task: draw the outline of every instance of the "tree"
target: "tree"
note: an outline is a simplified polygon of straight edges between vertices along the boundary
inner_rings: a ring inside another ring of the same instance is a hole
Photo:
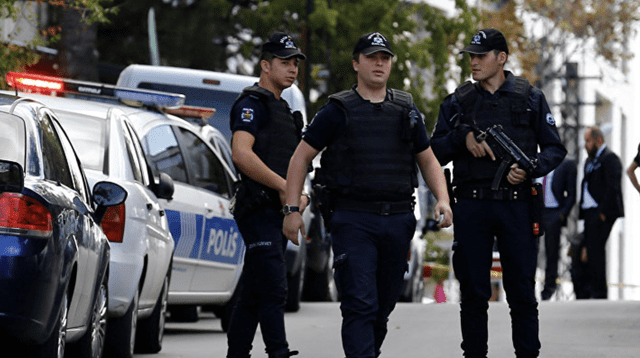
[[[521,1],[508,1],[496,11],[486,11],[482,14],[487,17],[486,26],[503,29],[514,50],[518,52],[518,59],[522,67],[523,75],[542,87],[550,81],[563,75],[564,63],[557,61],[558,57],[568,58],[586,48],[592,51],[615,67],[624,70],[623,62],[634,56],[627,50],[626,43],[633,34],[633,26],[639,19],[640,0],[570,0],[562,1],[540,0],[523,0]],[[495,0],[488,3],[503,4],[503,0]]]
[[[0,73],[4,74],[9,71],[23,70],[28,66],[37,63],[41,56],[36,50],[37,46],[51,46],[59,42],[65,33],[82,33],[78,30],[96,23],[108,22],[110,16],[116,13],[117,9],[104,7],[113,0],[74,0],[58,1],[54,0],[30,2],[13,0],[0,0],[0,19],[10,19],[14,22],[20,18],[26,19],[31,26],[41,29],[35,37],[25,43],[16,44],[12,39],[20,30],[8,35],[7,41],[0,44]],[[38,13],[28,10],[30,4],[51,8],[53,21],[47,23],[44,19],[40,18]],[[73,15],[71,22],[56,23],[56,11],[61,11],[66,14]],[[77,64],[77,59],[83,57],[72,54],[68,57],[74,59],[73,64]],[[3,75],[0,79],[0,87],[6,88],[5,79]],[[68,45],[73,46],[78,45],[78,38]],[[89,37],[88,42],[94,41]],[[63,50],[65,42],[63,41]]]

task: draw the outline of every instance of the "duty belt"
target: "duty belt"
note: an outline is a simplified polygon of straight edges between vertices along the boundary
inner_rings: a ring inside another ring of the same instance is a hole
[[[525,188],[518,189],[512,188],[500,188],[497,190],[493,190],[490,188],[480,187],[476,188],[472,187],[456,187],[454,190],[454,194],[456,198],[461,199],[493,200],[510,201],[525,201],[531,199],[531,193]]]
[[[385,202],[387,201],[362,201],[347,199],[336,199],[335,210],[346,210],[379,214],[384,215],[398,214],[412,212],[414,207],[413,201]]]

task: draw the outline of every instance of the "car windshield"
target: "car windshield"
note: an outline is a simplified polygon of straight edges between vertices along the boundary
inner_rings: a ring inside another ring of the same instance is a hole
[[[25,125],[23,120],[16,116],[5,113],[0,113],[0,128],[3,128],[0,132],[0,140],[1,146],[0,155],[0,159],[16,162],[24,168],[25,166]]]
[[[104,172],[104,163],[106,146],[108,135],[107,131],[106,120],[80,114],[71,112],[57,112],[59,119],[70,139],[79,157],[84,168]]]

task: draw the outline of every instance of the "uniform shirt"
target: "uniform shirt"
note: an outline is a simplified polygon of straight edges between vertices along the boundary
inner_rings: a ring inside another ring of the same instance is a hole
[[[320,109],[303,133],[303,140],[316,150],[321,151],[329,145],[336,139],[343,135],[346,129],[346,118],[345,113],[340,105],[334,101],[330,101]],[[426,128],[424,122],[419,120],[415,129],[417,132],[414,143],[414,149],[415,153],[419,153],[429,148],[430,142],[426,132]],[[414,109],[417,113],[418,111],[414,104]],[[419,118],[424,118],[421,114]],[[389,99],[388,94],[386,100]]]
[[[240,130],[245,131],[256,137],[259,130],[261,128],[269,122],[269,113],[267,108],[261,100],[252,96],[246,96],[235,104],[232,108],[230,114],[230,128],[232,132]]]
[[[538,166],[532,174],[533,178],[542,177],[560,164],[567,152],[559,137],[554,119],[544,95],[538,88],[531,86],[527,103],[527,111],[530,112],[531,122],[540,151],[532,159],[538,159]],[[441,165],[445,165],[468,151],[466,144],[466,136],[472,128],[468,125],[456,125],[459,107],[456,97],[452,94],[445,98],[441,105],[434,133],[431,138],[432,147]],[[478,100],[485,101],[499,95],[501,91],[513,91],[515,83],[515,76],[509,71],[504,71],[506,79],[500,88],[493,94],[483,89]]]

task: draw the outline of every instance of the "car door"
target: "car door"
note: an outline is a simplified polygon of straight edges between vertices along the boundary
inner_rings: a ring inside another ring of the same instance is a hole
[[[185,156],[190,182],[198,191],[202,200],[205,211],[202,245],[199,255],[199,264],[196,269],[191,287],[191,291],[210,292],[232,292],[239,277],[240,267],[244,254],[244,244],[234,219],[229,211],[229,204],[232,194],[232,189],[230,181],[231,176],[227,166],[223,165],[222,160],[202,138],[186,127],[175,127],[175,132]]]
[[[163,124],[149,130],[144,137],[142,143],[155,176],[162,172],[171,176],[174,182],[174,191],[173,200],[160,200],[165,210],[169,224],[169,228],[175,243],[172,277],[170,284],[170,292],[175,293],[189,291],[195,270],[197,266],[203,234],[205,211],[204,204],[198,190],[189,185],[187,176],[185,159],[180,149],[179,144],[171,126]]]

